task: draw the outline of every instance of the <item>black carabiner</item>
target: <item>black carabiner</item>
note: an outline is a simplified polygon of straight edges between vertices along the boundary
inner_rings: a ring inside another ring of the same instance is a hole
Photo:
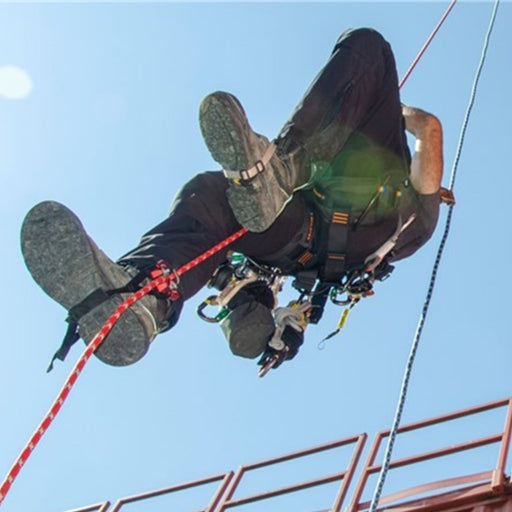
[[[217,323],[220,321],[218,314],[214,317],[208,316],[202,312],[206,307],[212,305],[217,305],[214,301],[218,298],[216,295],[212,295],[203,301],[197,308],[197,313],[200,318],[205,321],[209,323]]]

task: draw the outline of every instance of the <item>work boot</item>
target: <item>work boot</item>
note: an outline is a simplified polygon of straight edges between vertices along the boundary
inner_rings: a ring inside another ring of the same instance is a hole
[[[56,202],[46,201],[35,206],[26,215],[21,232],[21,246],[26,265],[34,279],[45,292],[67,310],[73,312],[72,317],[76,317],[79,337],[89,344],[113,312],[133,291],[126,291],[109,295],[110,291],[126,287],[138,273],[138,269],[121,266],[110,260],[96,245],[86,233],[79,219],[66,207]],[[166,321],[172,313],[172,303],[169,299],[148,294],[123,313],[94,355],[109,365],[122,366],[132,364],[145,355],[152,340],[166,325]],[[145,276],[139,276],[138,281],[142,281]]]
[[[267,284],[259,281],[245,285],[230,301],[227,306],[230,311],[226,318],[222,320],[220,326],[229,344],[231,352],[235,355],[247,358],[256,358],[264,351],[275,330],[274,319],[272,313],[274,306],[274,296]]]
[[[214,160],[221,165],[229,182],[227,197],[233,212],[238,222],[252,232],[262,232],[269,228],[286,205],[299,183],[296,169],[288,155],[282,155],[279,148],[262,135],[255,133],[250,126],[243,108],[237,98],[227,92],[216,92],[207,96],[202,102],[200,108],[200,125],[204,140]]]

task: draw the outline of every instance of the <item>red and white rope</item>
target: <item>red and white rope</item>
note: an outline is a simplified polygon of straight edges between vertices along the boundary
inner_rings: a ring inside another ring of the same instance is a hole
[[[35,448],[57,415],[87,362],[95,351],[105,339],[120,317],[129,308],[148,293],[162,285],[169,284],[185,273],[228,246],[247,232],[244,227],[184,265],[171,274],[159,277],[153,280],[126,299],[114,312],[86,348],[72,370],[60,392],[47,413],[14,463],[0,487],[0,505],[4,500],[12,485]]]
[[[404,75],[399,84],[400,89],[405,83],[430,44],[452,10],[458,0],[452,0],[450,4],[440,19],[438,23],[418,53],[416,57]]]

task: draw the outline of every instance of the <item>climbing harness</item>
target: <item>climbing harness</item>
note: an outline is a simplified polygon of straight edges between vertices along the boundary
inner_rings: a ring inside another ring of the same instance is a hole
[[[269,257],[272,266],[256,263],[241,255],[222,264],[216,271],[208,286],[220,290],[220,294],[210,296],[199,305],[197,312],[202,319],[211,323],[227,322],[230,309],[228,304],[238,292],[250,283],[258,281],[266,282],[269,286],[275,286],[276,276],[291,275],[295,277],[292,286],[299,291],[299,298],[287,307],[294,312],[298,310],[305,313],[306,323],[318,324],[329,298],[335,306],[347,306],[337,327],[326,339],[340,332],[346,322],[348,313],[362,298],[373,295],[373,286],[376,281],[382,281],[391,275],[393,268],[387,261],[400,236],[414,220],[414,215],[410,215],[403,223],[401,204],[408,205],[401,199],[410,184],[405,171],[398,169],[386,175],[379,185],[375,186],[375,182],[355,184],[353,177],[337,178],[337,191],[356,186],[358,192],[366,198],[365,204],[357,208],[341,208],[336,193],[332,193],[324,183],[316,183],[306,200],[311,201],[312,211],[304,220],[302,240],[293,243],[295,248],[285,247],[279,253]],[[381,214],[392,209],[395,213],[397,226],[391,237],[358,265],[345,261],[350,234],[358,228],[367,216],[375,210]],[[259,361],[261,377],[271,368],[278,368],[287,357],[287,349],[279,348],[283,343],[279,330],[279,325],[276,320],[276,337],[267,341],[267,350]],[[274,291],[274,318],[281,313],[278,307],[278,293],[283,288],[281,283]],[[204,312],[208,306],[219,306],[219,311],[213,316],[209,316]],[[326,165],[321,169],[315,170],[325,174],[330,166]]]

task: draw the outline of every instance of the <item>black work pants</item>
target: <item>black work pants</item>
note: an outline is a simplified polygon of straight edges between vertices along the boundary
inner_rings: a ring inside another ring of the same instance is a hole
[[[389,151],[409,163],[410,155],[406,140],[399,96],[398,81],[394,56],[390,46],[379,33],[372,29],[362,28],[348,30],[341,34],[327,63],[315,79],[278,137],[286,139],[292,148],[297,145],[306,148],[308,154],[318,161],[331,162],[346,146],[347,141],[355,134],[365,137],[376,147]]]
[[[340,37],[329,60],[314,81],[278,137],[291,151],[296,145],[304,150],[305,158],[329,162],[341,153],[354,133],[363,134],[375,147],[384,148],[406,162],[410,158],[405,139],[395,64],[389,44],[376,32],[370,29],[359,29],[345,32]],[[227,182],[221,172],[210,172],[198,175],[183,187],[176,199],[169,217],[146,234],[136,248],[121,259],[143,269],[153,267],[157,261],[164,260],[176,269],[241,228],[232,213],[225,195]],[[264,233],[247,233],[229,248],[261,261],[272,261],[271,255],[281,252],[285,246],[292,251],[302,237],[311,209],[301,192],[297,192],[274,224]],[[180,283],[182,297],[185,301],[204,286],[218,265],[225,260],[228,249],[224,249],[182,276]]]

